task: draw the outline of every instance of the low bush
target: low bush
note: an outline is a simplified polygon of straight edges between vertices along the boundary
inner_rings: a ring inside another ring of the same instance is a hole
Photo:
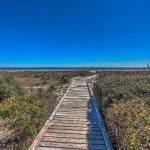
[[[12,77],[4,75],[0,77],[0,119],[2,120],[6,120],[6,128],[9,133],[9,137],[4,137],[7,139],[3,139],[1,140],[5,141],[5,145],[6,149],[15,149],[19,150],[28,149],[29,146],[39,131],[46,121],[51,112],[53,111],[57,103],[56,95],[51,91],[45,90],[40,90],[26,91],[18,85],[14,79]]]
[[[69,83],[70,79],[74,77],[86,77],[92,75],[94,75],[94,73],[86,71],[74,71],[70,72],[63,72],[65,73],[61,76],[60,81],[60,82],[58,83],[65,84]]]
[[[24,91],[15,81],[12,77],[8,76],[1,76],[0,79],[0,101],[2,101],[13,96],[14,97],[22,95],[24,92]]]
[[[150,131],[150,119],[149,121],[150,115],[150,105],[144,101],[140,99],[134,99],[136,100],[132,100],[124,102],[118,103],[114,103],[108,110],[108,112],[106,116],[106,121],[110,130],[109,130],[111,134],[115,136],[114,138],[115,146],[118,149],[135,150],[146,149],[148,150],[150,145],[149,146],[150,139],[149,135]]]
[[[72,77],[68,74],[65,74],[61,77],[60,82],[61,84],[65,84],[69,83],[69,82],[71,78]]]
[[[20,72],[16,73],[11,73],[12,77],[8,76],[6,76],[10,73],[4,74],[0,78],[0,119],[4,120],[5,121],[6,119],[6,129],[9,133],[7,139],[4,139],[5,145],[4,144],[5,149],[24,150],[28,149],[35,137],[43,126],[46,121],[51,113],[54,109],[58,102],[56,95],[54,94],[55,86],[60,84],[69,83],[69,82],[72,77],[80,76],[86,76],[86,72],[78,72],[48,73]],[[41,85],[41,83],[48,83],[50,87],[46,90],[47,89],[39,90],[32,89],[29,91],[24,91],[16,82],[16,81],[11,78],[14,77],[18,81],[20,81],[20,85],[28,85],[29,82],[33,87],[34,83]],[[23,80],[23,84],[21,84],[22,82],[22,78],[24,78]],[[1,143],[1,138],[0,140],[0,145]],[[32,85],[30,82],[33,82]],[[36,79],[38,78],[39,80]],[[49,81],[52,80],[51,82]]]
[[[96,99],[97,97],[98,102],[101,107],[102,110],[105,114],[105,112],[110,105],[115,101],[125,101],[131,99],[133,99],[137,97],[141,98],[145,98],[149,97],[150,99],[150,74],[146,73],[101,73],[103,74],[99,74],[99,76],[93,88],[94,88],[94,92]]]
[[[147,72],[118,72],[112,73],[107,72],[103,73],[100,73],[95,84],[93,88],[95,97],[96,97],[99,106],[107,125],[108,130],[110,133],[111,139],[113,144],[116,149],[148,149],[149,136],[150,122],[148,122],[148,117],[150,118],[150,81],[150,74]]]
[[[16,149],[20,150],[27,149],[30,144],[46,121],[49,115],[53,110],[57,104],[56,100],[56,96],[51,93],[49,93],[46,91],[39,90],[38,92],[25,94],[25,95],[18,98],[11,98],[7,100],[2,102],[0,106],[0,114],[1,118],[9,120],[9,122],[7,122],[7,126],[10,131],[12,131],[12,134],[17,136],[16,140],[10,143],[7,143],[7,146],[11,147],[12,149]]]

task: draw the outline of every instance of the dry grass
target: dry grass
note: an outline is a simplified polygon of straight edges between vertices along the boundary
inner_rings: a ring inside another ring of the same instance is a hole
[[[5,149],[20,150],[24,150],[28,149],[35,137],[38,133],[46,121],[48,117],[52,112],[56,106],[59,100],[57,93],[63,93],[60,91],[64,91],[64,89],[57,89],[64,86],[64,84],[68,83],[71,78],[79,76],[87,76],[93,74],[86,72],[0,72],[0,78],[2,82],[0,82],[0,91],[3,99],[0,103],[0,123],[4,122],[3,125],[0,125],[0,149],[5,148]],[[32,90],[24,90],[23,86],[24,87],[29,87],[40,86],[42,85],[46,86],[50,88],[38,89],[33,88]],[[20,92],[21,88],[24,92]]]
[[[8,75],[14,78],[20,85],[20,86],[29,87],[40,86],[44,86],[42,85],[47,86],[56,85],[56,84],[61,82],[61,78],[62,80],[65,75],[65,79],[67,77],[68,82],[72,77],[81,76],[88,76],[93,74],[94,73],[82,71],[78,72],[79,71],[75,72],[77,71],[69,72],[32,72],[26,71],[24,72],[0,72],[0,75],[5,75],[9,76]]]

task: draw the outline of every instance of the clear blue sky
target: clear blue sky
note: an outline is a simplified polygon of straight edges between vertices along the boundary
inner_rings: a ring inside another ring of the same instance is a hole
[[[1,0],[0,3],[0,66],[139,66],[146,65],[146,61],[150,58],[150,0]]]

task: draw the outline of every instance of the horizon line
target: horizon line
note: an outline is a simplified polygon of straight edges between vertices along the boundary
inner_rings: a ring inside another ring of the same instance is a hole
[[[148,68],[145,66],[3,66],[1,67],[0,65],[0,68]]]

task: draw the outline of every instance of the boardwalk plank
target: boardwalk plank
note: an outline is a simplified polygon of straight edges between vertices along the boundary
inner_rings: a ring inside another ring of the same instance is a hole
[[[100,140],[104,139],[102,134],[96,135],[93,134],[88,136],[89,135],[81,134],[73,134],[59,133],[45,133],[44,137],[45,136],[52,137],[57,137],[68,138],[72,138],[83,139],[88,138],[90,141],[90,139],[95,140]]]
[[[93,150],[96,149],[96,150],[102,148],[100,149],[104,149],[102,150],[106,149],[106,146],[102,144],[101,146],[101,144],[97,145],[80,144],[71,143],[69,142],[70,143],[65,143],[51,142],[41,142],[39,146],[48,147],[63,148],[68,148],[73,149],[71,148],[82,149],[88,149],[92,148]]]
[[[51,125],[58,126],[68,126],[76,128],[77,127],[81,127],[79,128],[84,127],[97,128],[98,128],[100,127],[96,124],[91,125],[89,124],[77,124],[79,123],[75,124],[69,124],[55,123],[51,123]]]
[[[82,130],[83,131],[87,131],[91,130],[92,131],[96,131],[101,132],[101,129],[97,127],[98,128],[90,127],[76,127],[72,126],[74,127],[70,126],[65,126],[61,125],[61,126],[56,125],[54,126],[50,126],[49,129],[57,129],[61,130],[59,129],[64,130],[73,130],[78,131]]]
[[[89,130],[90,131],[80,130],[75,131],[77,130],[63,130],[56,128],[58,129],[48,129],[47,132],[50,133],[59,133],[72,134],[78,134],[89,135],[93,134],[94,135],[101,135],[101,132],[97,131],[93,131]]]
[[[82,139],[72,138],[64,138],[50,137],[43,137],[42,140],[42,142],[51,142],[66,143],[70,143],[74,144],[72,143],[79,144],[87,144],[88,146],[89,143],[93,145],[105,145],[105,144],[104,140],[89,140],[86,138]]]
[[[78,150],[106,150],[106,145],[104,137],[101,129],[99,125],[99,122],[95,108],[91,100],[90,99],[90,94],[85,79],[81,79],[83,80],[75,80],[70,88],[66,94],[62,102],[46,130],[42,137],[38,142],[35,142],[38,144],[33,144],[33,147],[29,150]]]

